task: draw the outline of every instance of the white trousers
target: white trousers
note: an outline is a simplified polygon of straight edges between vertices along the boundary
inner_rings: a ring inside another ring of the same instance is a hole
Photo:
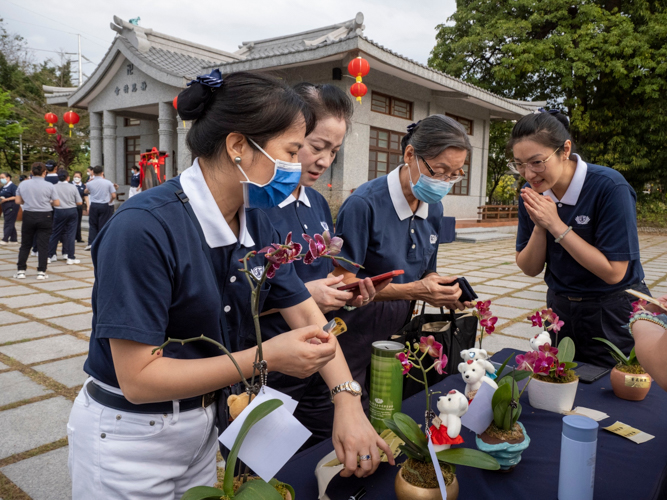
[[[140,414],[121,411],[106,407],[93,400],[86,392],[86,385],[93,379],[89,379],[75,400],[67,427],[69,446],[68,464],[73,487],[72,500],[111,499],[140,499],[179,500],[188,489],[195,486],[212,486],[216,481],[216,468],[217,434],[215,426],[215,405],[179,413],[179,403],[175,400],[172,414]]]
[[[137,194],[142,191],[140,187],[134,188],[136,187],[130,187],[128,197],[128,199]]]

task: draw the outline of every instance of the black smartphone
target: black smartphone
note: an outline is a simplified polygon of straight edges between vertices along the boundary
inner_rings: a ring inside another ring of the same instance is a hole
[[[580,381],[586,383],[592,383],[597,380],[601,378],[612,370],[610,368],[600,367],[595,365],[580,363],[574,370]]]
[[[462,303],[467,302],[475,301],[478,297],[469,283],[465,277],[460,277],[455,280],[447,284],[446,286],[453,286],[454,283],[458,283],[462,294],[458,300]]]

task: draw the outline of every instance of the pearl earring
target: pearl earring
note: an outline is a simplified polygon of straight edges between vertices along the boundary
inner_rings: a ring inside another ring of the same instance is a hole
[[[235,163],[240,166],[241,160],[242,160],[240,156],[238,156],[234,158]]]

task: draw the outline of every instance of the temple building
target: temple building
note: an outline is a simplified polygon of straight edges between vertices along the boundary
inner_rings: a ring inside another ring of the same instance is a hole
[[[193,159],[185,141],[190,122],[180,120],[171,102],[191,79],[219,67],[223,75],[238,71],[266,72],[292,82],[333,83],[348,92],[354,81],[346,72],[350,59],[360,55],[370,62],[370,72],[363,80],[369,89],[361,104],[355,101],[355,112],[344,145],[335,162],[315,187],[327,197],[334,213],[349,194],[366,181],[386,174],[401,163],[400,141],[408,125],[434,113],[446,114],[461,122],[468,132],[474,149],[465,166],[466,176],[443,201],[446,215],[462,220],[477,220],[477,206],[485,204],[490,120],[515,120],[534,111],[537,103],[509,100],[408,59],[364,36],[364,15],[359,13],[352,20],[285,36],[242,43],[235,52],[208,47],[135,25],[114,16],[111,27],[117,34],[106,55],[87,81],[78,88],[44,87],[48,103],[71,108],[87,109],[90,115],[90,159],[92,165],[103,164],[107,177],[121,186],[120,191],[128,192],[131,167],[138,162],[140,153],[155,147],[170,154],[165,163],[166,178],[174,177],[191,165]]]

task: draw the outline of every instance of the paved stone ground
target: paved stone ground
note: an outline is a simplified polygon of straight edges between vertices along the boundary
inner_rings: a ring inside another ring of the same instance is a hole
[[[62,500],[70,498],[70,485],[67,464],[66,424],[72,403],[86,377],[82,370],[86,355],[91,327],[90,297],[94,280],[90,254],[77,244],[77,254],[82,264],[69,266],[61,262],[49,265],[48,281],[35,281],[36,258],[30,257],[27,280],[13,280],[18,246],[0,246],[0,499],[9,500]],[[544,306],[546,287],[541,277],[533,278],[524,276],[514,263],[513,240],[477,244],[455,243],[441,247],[438,259],[439,271],[443,274],[466,276],[482,299],[493,299],[493,312],[500,317],[496,334],[484,339],[484,347],[493,352],[508,347],[525,350],[532,331],[525,319],[529,313]],[[649,285],[655,294],[667,294],[667,236],[642,234],[640,238],[642,257]]]

